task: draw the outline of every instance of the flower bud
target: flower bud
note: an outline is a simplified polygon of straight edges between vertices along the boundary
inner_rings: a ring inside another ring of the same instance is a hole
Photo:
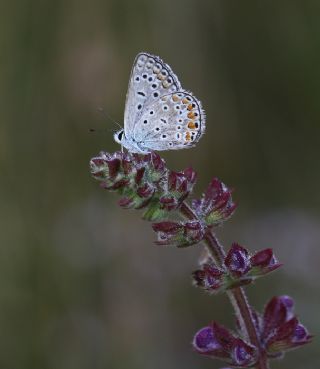
[[[176,222],[165,221],[165,222],[154,223],[152,226],[158,237],[156,243],[159,245],[173,245],[179,247],[186,247],[194,244],[199,242],[204,236],[204,230],[200,222],[196,221]]]
[[[153,186],[148,183],[146,183],[134,190],[127,189],[123,191],[126,195],[120,199],[118,203],[121,207],[126,208],[130,208],[139,209],[145,207],[149,202],[152,198],[155,190]]]
[[[283,298],[282,295],[278,297],[274,297],[270,300],[266,306],[264,311],[263,324],[263,328],[264,336],[267,337],[278,327],[285,323],[287,319],[292,316],[292,307],[288,308],[288,304],[286,302],[288,301],[288,297]]]
[[[158,154],[154,152],[151,152],[150,154],[143,156],[136,154],[135,153],[135,157],[137,157],[137,161],[139,161],[143,166],[147,168],[149,173],[150,179],[153,182],[157,182],[161,180],[166,174],[168,170],[166,167],[165,161]]]
[[[214,334],[214,332],[211,326],[209,326],[201,329],[197,332],[194,338],[193,345],[196,350],[200,353],[204,354],[208,354],[216,351],[221,349],[221,346],[216,338]]]
[[[232,360],[232,364],[235,366],[242,367],[246,367],[250,366],[255,363],[256,359],[256,351],[254,347],[246,343],[242,340],[242,339],[238,338],[233,341],[233,345],[231,353]]]
[[[230,351],[232,347],[232,343],[234,339],[233,335],[227,329],[215,322],[210,325],[199,330],[195,335],[193,341],[193,346],[196,351],[201,354],[209,356],[215,358],[219,358],[230,359]]]
[[[237,277],[243,276],[245,274],[249,271],[250,267],[250,259],[248,250],[236,243],[233,243],[225,259],[225,264],[228,269],[229,269],[230,273]]]
[[[250,273],[253,276],[258,276],[266,274],[273,271],[281,266],[282,264],[278,262],[274,255],[273,250],[270,248],[259,251],[252,256],[250,260],[251,266],[252,267]]]
[[[263,319],[263,331],[261,336],[263,344],[266,348],[269,356],[272,358],[283,354],[285,351],[293,349],[310,342],[312,337],[305,328],[293,314],[294,301],[288,296],[283,296],[273,297],[266,306],[265,309]]]
[[[129,181],[126,179],[121,167],[121,163],[123,158],[123,154],[119,152],[114,153],[113,155],[106,153],[101,152],[99,157],[92,158],[90,162],[90,168],[92,176],[97,180],[102,182],[102,187],[107,189],[114,190],[118,189],[125,186]]]
[[[167,245],[174,244],[174,245],[178,244],[183,241],[183,226],[181,223],[168,221],[163,221],[165,222],[161,222],[152,224],[153,231],[154,230],[157,234],[157,239],[156,243],[159,245]]]
[[[195,335],[193,341],[193,348],[199,353],[213,358],[217,358],[227,362],[234,367],[239,367],[250,366],[254,364],[256,360],[256,349],[241,339],[235,336],[227,329],[215,322],[210,325],[199,330]]]
[[[184,234],[186,238],[187,239],[191,242],[193,243],[197,243],[201,241],[204,238],[205,230],[202,223],[196,220],[192,220],[194,221],[187,221],[183,223],[184,227]]]
[[[196,174],[190,167],[181,172],[170,171],[166,181],[162,181],[162,187],[164,191],[163,195],[161,195],[159,200],[162,208],[168,211],[177,209],[186,198],[192,190],[194,185],[196,181]]]
[[[213,263],[213,261],[209,262],[202,265],[200,269],[193,272],[193,278],[195,285],[203,289],[208,292],[216,292],[220,291],[220,290],[223,285],[223,278],[224,272]]]
[[[231,192],[223,183],[216,178],[214,178],[210,183],[206,191],[203,195],[201,199],[193,201],[192,205],[193,209],[200,218],[203,219],[208,226],[216,226],[220,224],[231,216],[236,208],[236,204],[232,201]]]
[[[250,255],[248,250],[236,243],[234,243],[225,258],[224,263],[230,273],[228,277],[228,288],[234,288],[251,283],[253,280],[274,270],[281,266],[281,264],[277,262],[272,250],[273,249],[266,249],[258,252],[252,256]]]

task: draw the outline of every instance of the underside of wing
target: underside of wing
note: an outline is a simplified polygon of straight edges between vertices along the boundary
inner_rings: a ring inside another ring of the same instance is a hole
[[[189,92],[183,91],[167,94],[161,97],[146,107],[135,127],[133,137],[135,141],[142,147],[151,150],[172,150],[185,148],[189,148],[195,145],[203,134],[205,130],[205,114],[198,99]]]
[[[146,106],[150,106],[162,96],[171,93],[175,92],[181,89],[177,76],[173,73],[170,67],[162,61],[159,57],[142,52],[138,54],[134,62],[131,73],[126,100],[124,119],[124,129],[126,137],[130,139],[135,129],[135,126],[143,114]]]

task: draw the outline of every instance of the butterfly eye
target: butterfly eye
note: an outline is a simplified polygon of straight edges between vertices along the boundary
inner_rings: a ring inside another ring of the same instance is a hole
[[[124,132],[122,129],[118,134],[118,140],[121,141],[122,141],[123,136]]]

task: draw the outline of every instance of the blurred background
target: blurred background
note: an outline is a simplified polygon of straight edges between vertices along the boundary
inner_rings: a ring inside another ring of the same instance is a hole
[[[227,249],[234,240],[252,250],[272,247],[285,267],[247,288],[251,303],[260,311],[272,295],[288,294],[296,298],[296,311],[311,332],[319,335],[320,177],[319,167],[320,107],[320,3],[316,1],[285,0],[281,1],[193,0],[176,1],[136,0],[54,0],[2,1],[0,8],[0,160],[1,169],[0,216],[0,367],[7,369],[106,369],[221,368],[224,364],[196,355],[191,349],[190,343],[195,332],[213,319],[233,328],[234,315],[227,298],[223,296],[213,298],[192,287],[190,274],[196,267],[201,248],[176,249],[156,247],[150,224],[141,220],[139,211],[123,211],[117,205],[117,195],[103,191],[89,175],[88,160],[101,150],[114,151],[120,148],[112,139],[112,131],[118,127],[96,110],[102,108],[122,125],[126,90],[132,62],[138,52],[147,51],[161,56],[178,75],[184,87],[193,91],[202,102],[207,114],[207,133],[193,150],[162,153],[170,168],[178,171],[191,164],[200,174],[195,194],[199,196],[213,175],[235,189],[234,198],[240,205],[234,217],[217,233]],[[284,361],[274,362],[272,368],[313,369],[320,366],[317,337],[313,344],[288,354]],[[104,131],[92,134],[87,131],[93,127]]]

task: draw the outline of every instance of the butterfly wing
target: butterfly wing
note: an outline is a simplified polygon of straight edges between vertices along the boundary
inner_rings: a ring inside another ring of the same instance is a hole
[[[167,94],[163,96],[146,106],[134,128],[134,139],[142,147],[146,149],[159,151],[164,150],[172,150],[193,147],[198,141],[205,131],[205,114],[198,99],[189,92],[185,91],[177,91],[179,92]]]
[[[160,96],[178,91],[181,87],[178,79],[169,66],[162,61],[159,57],[143,52],[136,56],[132,69],[127,93],[124,117],[124,130],[126,139],[130,141],[134,138],[133,135],[137,130],[135,127],[140,120],[145,111],[145,107],[153,104],[153,102],[158,100]]]

